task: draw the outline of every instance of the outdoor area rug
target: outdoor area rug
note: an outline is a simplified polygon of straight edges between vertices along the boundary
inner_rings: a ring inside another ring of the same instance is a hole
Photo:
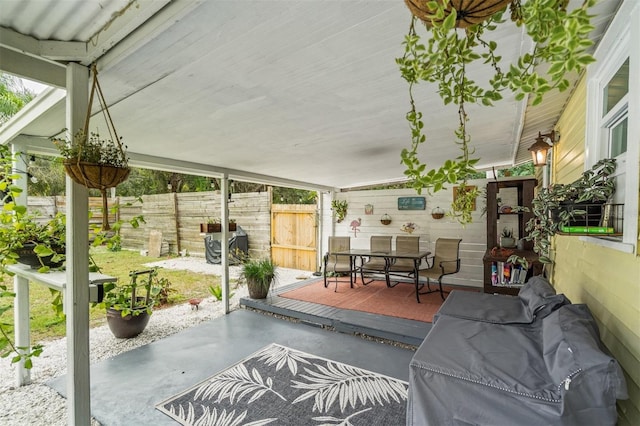
[[[297,426],[302,425],[403,425],[405,421],[408,383],[400,380],[289,348],[274,343],[262,349],[236,364],[220,372],[187,390],[156,405],[156,408],[184,425],[285,425]]]
[[[384,281],[374,281],[364,287],[359,278],[354,284],[354,288],[350,288],[348,278],[341,277],[336,290],[336,283],[332,280],[326,289],[322,279],[293,290],[278,294],[281,297],[321,304],[342,309],[347,309],[426,322],[432,322],[433,316],[438,310],[443,302],[439,292],[421,295],[420,299],[421,303],[417,303],[415,293],[415,285],[411,283],[401,283],[389,289]],[[431,283],[431,289],[437,289],[437,284]],[[443,286],[446,291],[451,290],[451,287]]]

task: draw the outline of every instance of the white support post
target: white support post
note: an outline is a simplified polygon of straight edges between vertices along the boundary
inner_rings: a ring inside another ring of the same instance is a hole
[[[67,284],[65,298],[66,328],[67,334],[67,381],[68,425],[89,425],[91,417],[90,403],[89,314],[88,222],[88,189],[74,182],[67,176],[66,181],[67,209],[66,264]],[[66,121],[69,137],[73,137],[74,133],[83,128],[88,104],[88,68],[71,62],[67,67],[67,117]]]
[[[15,343],[16,347],[24,349],[18,349],[19,352],[24,354],[30,352],[31,345],[30,338],[29,303],[29,281],[16,276],[14,279],[14,291],[16,294],[14,308],[14,329]],[[21,147],[16,145],[12,145],[12,152],[14,159],[14,172],[18,174],[22,177],[13,183],[23,191],[14,200],[17,205],[27,206],[28,202],[27,183],[28,178],[27,169],[27,165],[24,155],[21,155]],[[17,386],[31,384],[30,370],[26,369],[24,359],[17,364]]]
[[[14,305],[14,326],[15,344],[17,348],[25,348],[17,350],[21,353],[28,353],[31,347],[30,342],[30,324],[29,317],[30,313],[29,300],[29,280],[16,276],[14,278],[14,291],[16,295]],[[17,386],[23,386],[31,383],[30,370],[25,368],[25,363],[22,359],[17,365]]]
[[[317,233],[316,250],[316,257],[317,265],[316,272],[322,272],[323,264],[322,244],[324,232],[324,219],[323,215],[324,211],[324,198],[322,192],[318,191],[317,194],[317,200],[316,204],[317,214],[317,218],[316,223],[318,223]]]
[[[221,179],[221,259],[222,271],[221,284],[225,315],[230,312],[229,296],[230,292],[229,283],[229,246],[228,242],[229,236],[229,212],[228,208],[229,186],[228,175],[224,174]]]

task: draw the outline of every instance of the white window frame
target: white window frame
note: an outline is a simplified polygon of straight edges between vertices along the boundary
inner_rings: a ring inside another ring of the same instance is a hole
[[[587,94],[585,170],[589,169],[600,159],[608,155],[607,147],[602,141],[604,137],[608,137],[607,132],[602,127],[605,122],[603,115],[603,94],[604,88],[627,58],[629,58],[629,92],[620,102],[626,103],[628,119],[627,152],[619,156],[618,169],[625,174],[624,215],[623,240],[593,237],[580,237],[583,241],[608,247],[628,253],[637,253],[638,231],[638,215],[640,146],[640,45],[630,40],[640,40],[640,3],[635,0],[624,0],[619,10],[597,48],[595,54],[596,62],[587,68]],[[605,117],[610,120],[610,116]]]

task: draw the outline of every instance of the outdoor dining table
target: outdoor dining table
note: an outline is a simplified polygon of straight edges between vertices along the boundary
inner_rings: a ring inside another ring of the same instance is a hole
[[[414,264],[414,271],[413,271],[417,302],[420,303],[419,290],[419,270],[422,259],[426,258],[432,253],[429,251],[407,252],[398,251],[394,250],[390,251],[373,251],[369,249],[352,249],[344,251],[340,251],[328,254],[333,255],[350,256],[351,270],[356,272],[356,259],[359,257],[379,257],[385,259],[385,277],[388,286],[390,281],[389,276],[390,275],[389,268],[396,259],[406,259],[413,260]]]

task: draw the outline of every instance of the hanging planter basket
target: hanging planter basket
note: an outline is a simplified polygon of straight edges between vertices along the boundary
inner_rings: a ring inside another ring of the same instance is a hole
[[[130,170],[125,150],[118,136],[97,77],[96,65],[94,63],[91,68],[93,77],[85,121],[84,128],[74,134],[72,141],[54,138],[53,141],[65,158],[63,162],[66,172],[73,181],[88,188],[101,190],[103,211],[108,211],[107,194],[107,189],[115,187],[126,180],[129,176]],[[89,125],[94,96],[98,99],[109,135],[108,139],[101,138],[98,133],[89,133]],[[102,231],[108,231],[110,228],[107,214],[103,215]]]
[[[93,80],[83,129],[74,134],[71,142],[54,138],[54,142],[66,158],[63,163],[67,174],[76,182],[86,187],[103,191],[115,187],[126,180],[130,172],[128,165],[128,159],[114,125],[105,99],[98,80],[96,65],[92,64],[92,70]],[[94,96],[98,99],[109,135],[109,139],[103,139],[96,133],[89,133],[89,125]]]
[[[456,27],[463,29],[476,24],[483,22],[496,13],[504,9],[513,0],[450,0],[445,10],[445,17],[449,15],[454,8],[457,12],[456,23]],[[412,14],[430,26],[432,21],[441,22],[439,19],[435,19],[434,15],[435,11],[428,7],[428,3],[434,0],[404,0]]]
[[[125,168],[86,162],[75,159],[68,159],[63,162],[67,174],[76,182],[89,188],[103,190],[114,187],[123,182],[128,178],[130,172],[130,168]]]

